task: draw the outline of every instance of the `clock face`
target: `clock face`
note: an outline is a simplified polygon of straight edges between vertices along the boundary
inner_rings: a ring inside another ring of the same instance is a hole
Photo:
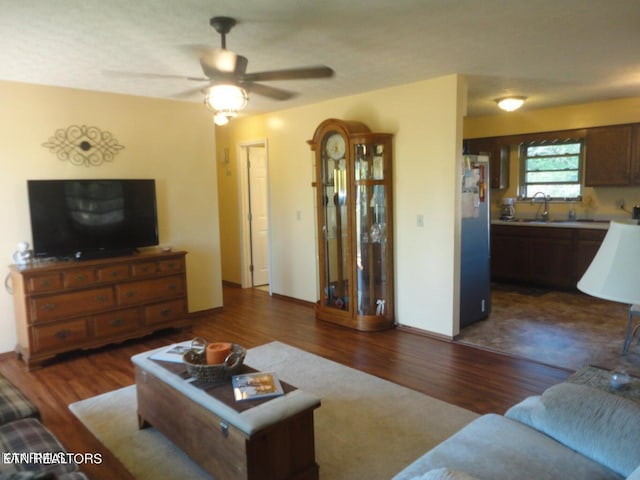
[[[345,153],[345,140],[341,135],[337,133],[332,133],[327,139],[325,145],[326,152],[329,157],[334,160],[338,160],[344,157]]]

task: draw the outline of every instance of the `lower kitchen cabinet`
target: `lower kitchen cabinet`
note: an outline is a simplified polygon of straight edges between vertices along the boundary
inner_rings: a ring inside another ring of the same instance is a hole
[[[517,225],[491,225],[491,280],[522,283],[564,289],[575,289],[577,283],[595,255],[607,230],[573,228],[524,226]]]

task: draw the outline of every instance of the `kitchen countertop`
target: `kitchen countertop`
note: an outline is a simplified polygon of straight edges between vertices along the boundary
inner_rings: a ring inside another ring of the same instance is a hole
[[[518,227],[530,226],[533,227],[558,228],[576,228],[587,229],[608,230],[610,222],[609,220],[597,220],[553,221],[555,220],[547,221],[528,219],[518,219],[514,220],[492,220],[491,225],[506,225]]]

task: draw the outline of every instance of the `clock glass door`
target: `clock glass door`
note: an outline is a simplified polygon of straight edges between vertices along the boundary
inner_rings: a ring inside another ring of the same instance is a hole
[[[323,215],[324,255],[324,270],[322,290],[323,294],[323,302],[327,307],[343,310],[349,310],[349,284],[348,279],[350,261],[348,228],[347,168],[343,137],[337,133],[327,135],[323,151],[322,160]]]
[[[388,221],[386,207],[387,203],[383,160],[384,144],[357,144],[355,148],[356,204],[356,268],[357,294],[357,313],[361,315],[385,315],[387,306],[387,287],[388,275],[386,257],[391,253],[387,251],[387,229]]]

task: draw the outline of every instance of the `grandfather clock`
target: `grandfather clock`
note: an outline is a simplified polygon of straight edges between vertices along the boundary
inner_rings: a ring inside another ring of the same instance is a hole
[[[362,331],[382,330],[394,327],[393,240],[392,197],[392,134],[372,133],[364,123],[327,119],[318,126],[312,140],[307,141],[315,153],[318,236],[319,270],[319,300],[316,307],[317,318]]]

